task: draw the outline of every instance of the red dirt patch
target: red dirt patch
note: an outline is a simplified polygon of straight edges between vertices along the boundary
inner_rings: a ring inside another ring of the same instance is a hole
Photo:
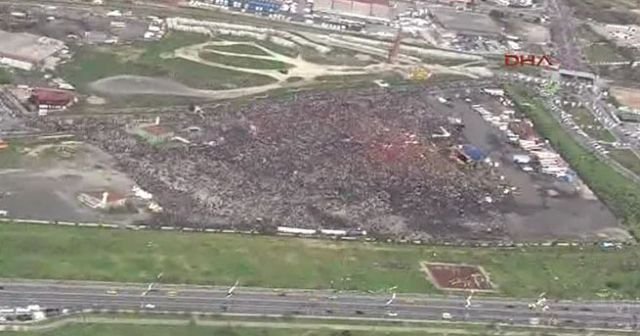
[[[434,285],[441,290],[463,290],[486,291],[492,291],[494,287],[482,267],[478,266],[459,264],[437,263],[432,263],[422,262],[422,268],[428,275]]]

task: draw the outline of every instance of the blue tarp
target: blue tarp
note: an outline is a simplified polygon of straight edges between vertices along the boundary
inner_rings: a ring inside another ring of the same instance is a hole
[[[577,175],[576,173],[570,170],[569,170],[565,173],[566,174],[561,176],[561,179],[566,182],[570,183],[574,181],[576,179]]]
[[[481,161],[485,159],[486,155],[482,150],[475,146],[468,144],[466,144],[462,146],[462,152],[470,159],[474,161]]]

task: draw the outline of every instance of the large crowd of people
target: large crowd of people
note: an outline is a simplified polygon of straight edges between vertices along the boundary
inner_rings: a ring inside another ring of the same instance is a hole
[[[73,132],[79,139],[96,145],[115,157],[120,168],[158,200],[164,211],[152,220],[152,225],[164,225],[269,230],[279,226],[338,229],[359,228],[379,234],[423,239],[445,237],[501,238],[499,207],[505,196],[498,176],[489,165],[466,166],[450,157],[451,148],[464,142],[461,133],[449,124],[446,113],[442,113],[418,90],[399,92],[372,89],[367,91],[304,93],[278,98],[261,99],[245,105],[226,104],[197,113],[179,113],[162,117],[161,124],[184,140],[153,145],[128,131],[137,124],[133,117],[111,118],[86,117],[69,120],[45,118],[34,121],[40,129]],[[451,133],[450,137],[433,138],[443,127]]]

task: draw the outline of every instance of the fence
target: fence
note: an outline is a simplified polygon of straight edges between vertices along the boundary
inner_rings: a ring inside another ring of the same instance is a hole
[[[31,225],[51,225],[100,229],[140,231],[140,230],[197,233],[203,234],[207,233],[220,234],[236,234],[252,236],[278,236],[314,239],[352,241],[407,245],[421,245],[455,247],[494,248],[550,247],[567,247],[594,246],[601,243],[597,241],[583,240],[555,240],[522,242],[508,241],[480,241],[458,240],[424,240],[420,239],[414,240],[399,238],[390,238],[359,235],[343,236],[324,234],[318,229],[315,234],[296,234],[277,232],[273,234],[269,234],[255,230],[238,230],[218,228],[202,228],[167,226],[155,227],[144,225],[101,223],[38,220],[32,219],[0,218],[0,223],[19,223]],[[631,241],[624,244],[631,245]]]

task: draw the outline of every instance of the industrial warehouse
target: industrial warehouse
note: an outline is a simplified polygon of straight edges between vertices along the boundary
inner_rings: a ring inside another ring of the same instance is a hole
[[[12,67],[28,71],[38,67],[46,66],[50,68],[55,66],[58,60],[54,58],[56,54],[66,49],[65,44],[61,41],[42,36],[38,36],[27,33],[12,33],[0,30],[0,63]]]
[[[313,9],[316,11],[331,13],[364,18],[376,18],[389,20],[395,16],[394,10],[390,0],[316,0],[313,5]]]

